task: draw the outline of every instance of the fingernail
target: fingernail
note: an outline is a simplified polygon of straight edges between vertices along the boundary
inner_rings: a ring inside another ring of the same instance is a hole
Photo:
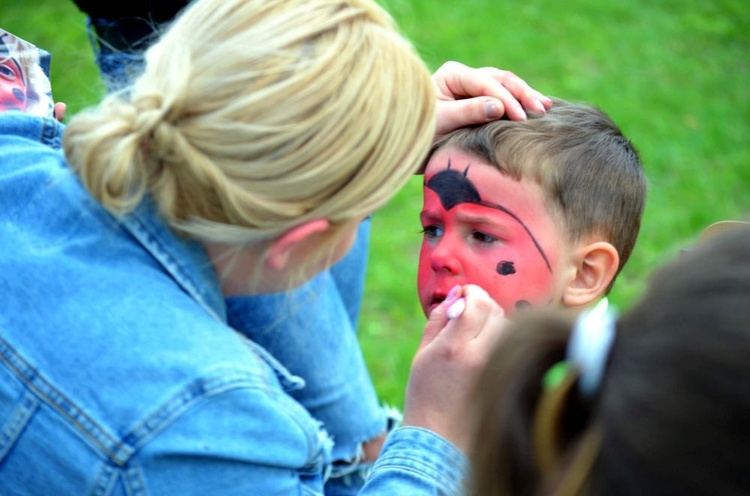
[[[518,114],[520,117],[519,121],[520,120],[524,121],[528,119],[526,112],[520,104],[521,103],[517,103],[516,106]]]
[[[459,285],[454,285],[451,289],[445,298],[446,301],[451,302],[455,299],[458,291],[460,287]]]
[[[537,100],[534,103],[534,112],[541,114],[545,114],[546,113],[546,109],[544,105],[541,101]]]
[[[493,100],[489,100],[484,102],[484,109],[485,115],[488,120],[492,120],[499,119],[502,115],[502,110],[498,102]]]
[[[455,301],[447,310],[446,315],[448,319],[455,319],[459,317],[463,312],[466,308],[465,299],[462,297]]]

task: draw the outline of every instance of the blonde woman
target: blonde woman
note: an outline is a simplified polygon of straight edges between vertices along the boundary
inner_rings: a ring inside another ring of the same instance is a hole
[[[107,97],[99,106],[73,118],[64,134],[64,156],[59,150],[63,128],[58,123],[13,112],[0,115],[0,147],[4,158],[0,181],[0,294],[0,426],[0,491],[4,494],[320,494],[332,469],[332,438],[290,393],[304,385],[263,348],[227,326],[225,297],[289,289],[328,267],[345,253],[361,220],[387,201],[422,163],[434,133],[519,103],[507,99],[507,86],[524,101],[538,95],[507,74],[449,64],[436,77],[443,101],[436,112],[434,80],[385,12],[373,2],[361,0],[293,0],[287,1],[201,0],[191,5],[147,53],[145,71],[128,91]],[[503,316],[479,288],[466,287],[464,316],[448,321],[445,311],[433,312],[410,382],[403,425],[390,434],[361,494],[459,494],[469,444],[465,395]],[[454,98],[484,94],[502,98],[458,101]]]
[[[352,495],[359,491],[378,453],[388,431],[398,424],[400,412],[389,406],[380,404],[357,340],[357,331],[368,253],[370,222],[368,218],[359,225],[355,241],[344,258],[301,286],[285,292],[254,295],[237,295],[226,298],[227,323],[268,351],[290,371],[304,379],[305,387],[289,392],[291,396],[320,421],[334,441],[332,455],[334,463],[326,484],[326,494],[339,496]],[[144,67],[143,52],[187,4],[189,0],[165,0],[156,4],[144,0],[127,3],[104,3],[94,0],[73,0],[88,17],[93,49],[104,80],[110,91],[117,91],[130,85]],[[550,101],[532,90],[521,80],[509,72],[492,69],[474,70],[451,61],[438,70],[433,79],[439,92],[438,113],[439,134],[455,127],[500,118],[505,112],[511,119],[526,119],[524,108],[543,113]]]

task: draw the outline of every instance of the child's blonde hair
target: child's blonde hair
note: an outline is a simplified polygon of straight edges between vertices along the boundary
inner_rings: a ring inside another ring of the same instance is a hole
[[[366,216],[386,202],[417,169],[428,150],[434,130],[435,94],[429,72],[410,44],[399,34],[390,16],[372,0],[201,0],[190,5],[147,53],[145,73],[129,89],[106,98],[98,107],[72,118],[65,134],[65,153],[92,195],[114,214],[128,213],[149,193],[170,226],[196,240],[239,245],[272,239],[295,225],[316,218],[327,218],[335,225]]]

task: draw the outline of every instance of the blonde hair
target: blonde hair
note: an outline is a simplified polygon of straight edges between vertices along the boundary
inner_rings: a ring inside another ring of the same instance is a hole
[[[129,212],[149,194],[171,228],[201,241],[240,245],[264,241],[312,218],[327,218],[335,225],[366,216],[386,202],[418,167],[428,150],[434,130],[435,95],[429,71],[383,9],[369,0],[202,0],[192,3],[146,53],[146,70],[129,89],[107,97],[100,105],[71,119],[64,140],[66,156],[91,194],[116,215]]]

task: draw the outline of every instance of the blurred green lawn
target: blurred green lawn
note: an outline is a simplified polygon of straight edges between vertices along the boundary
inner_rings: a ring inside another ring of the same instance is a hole
[[[650,191],[641,234],[633,256],[617,282],[611,299],[622,308],[629,307],[642,291],[652,269],[695,241],[702,228],[721,219],[747,219],[750,209],[750,5],[744,0],[718,0],[686,4],[683,0],[571,0],[563,3],[555,0],[463,0],[459,3],[422,0],[389,0],[384,2],[433,70],[446,60],[457,60],[472,66],[494,66],[513,70],[542,92],[567,99],[595,103],[611,115],[640,150],[649,179]],[[378,390],[386,402],[401,406],[408,369],[425,321],[416,298],[416,264],[420,241],[418,214],[421,204],[421,185],[418,176],[374,217],[370,263],[360,330],[361,340]],[[32,4],[11,0],[0,0],[3,28],[52,52],[53,91],[57,100],[67,102],[71,114],[96,101],[103,94],[88,43],[83,17],[70,0],[37,0]]]

